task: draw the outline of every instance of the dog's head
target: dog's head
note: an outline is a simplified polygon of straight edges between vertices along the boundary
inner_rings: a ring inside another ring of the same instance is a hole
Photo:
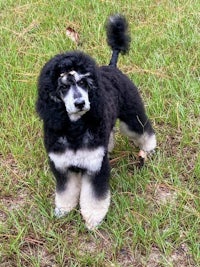
[[[97,78],[96,65],[94,61],[88,56],[80,52],[71,52],[59,55],[55,57],[46,64],[43,69],[40,76],[39,83],[39,88],[44,87],[44,83],[46,82],[45,86],[48,91],[50,98],[55,102],[60,103],[60,102],[64,103],[68,116],[71,121],[76,121],[81,118],[84,114],[90,110],[90,95],[92,90],[97,87]]]
[[[90,105],[89,94],[90,86],[92,82],[91,77],[90,79],[91,74],[89,73],[83,73],[73,70],[72,70],[68,72],[61,73],[59,78],[58,81],[58,85],[57,89],[60,99],[64,102],[66,110],[71,121],[75,121],[77,120],[88,111],[90,110]]]

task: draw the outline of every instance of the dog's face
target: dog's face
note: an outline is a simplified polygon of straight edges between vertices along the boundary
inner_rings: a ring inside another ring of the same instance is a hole
[[[85,114],[86,112],[90,110],[90,102],[88,92],[90,87],[91,81],[90,73],[88,73],[82,74],[76,71],[73,70],[66,73],[61,73],[60,77],[58,80],[58,89],[57,89],[60,96],[60,99],[64,102],[66,109],[66,110],[71,121],[76,121],[81,118],[81,116]]]
[[[55,56],[46,63],[42,69],[38,80],[39,98],[45,101],[50,97],[49,105],[56,111],[56,106],[59,112],[65,108],[66,111],[70,120],[74,122],[78,120],[86,113],[93,108],[94,104],[94,100],[97,94],[99,86],[99,72],[95,62],[92,58],[85,54],[76,50],[71,52],[64,53]],[[38,112],[41,113],[43,108],[40,100],[38,103]]]

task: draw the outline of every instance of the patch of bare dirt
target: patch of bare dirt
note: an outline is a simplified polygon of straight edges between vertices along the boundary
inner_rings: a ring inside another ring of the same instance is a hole
[[[142,262],[141,264],[137,258],[136,258],[134,254],[129,248],[125,247],[121,248],[117,254],[117,262],[118,266],[128,267],[132,266],[137,267],[143,267]],[[117,265],[112,265],[115,266]]]
[[[169,260],[174,264],[174,266],[190,267],[194,267],[197,265],[195,265],[191,255],[188,248],[186,244],[181,244],[178,248],[173,251]]]
[[[164,256],[160,250],[156,247],[152,247],[152,249],[144,266],[147,267],[157,267],[166,266],[166,264],[169,264],[169,266],[180,267],[196,267],[188,248],[186,244],[181,244],[178,248],[174,249],[174,251],[168,257]]]
[[[18,196],[14,197],[8,196],[0,197],[0,203],[2,206],[3,207],[9,211],[11,211],[15,209],[18,209],[26,203],[27,194],[29,193],[25,192],[19,192]]]
[[[24,245],[22,252],[23,256],[22,258],[23,258],[22,262],[23,266],[30,266],[29,263],[29,258],[32,257],[38,258],[40,262],[40,266],[43,267],[56,267],[58,266],[55,261],[55,256],[54,254],[50,254],[45,248],[45,247],[40,246],[36,245],[30,245],[30,244],[25,247]]]
[[[187,145],[181,146],[181,142],[183,137],[183,133],[179,129],[173,136],[169,135],[166,136],[166,141],[165,139],[164,147],[161,148],[165,153],[167,157],[169,157],[176,158],[177,162],[180,162],[180,169],[182,168],[183,169],[184,167],[184,170],[180,171],[180,177],[184,177],[182,178],[187,181],[191,176],[191,173],[192,175],[198,158],[199,151],[198,147],[200,146],[196,140],[191,140],[191,143]]]
[[[177,195],[177,194],[173,188],[166,184],[149,184],[146,190],[148,197],[149,198],[153,199],[156,203],[160,205],[160,204],[164,204],[171,203],[171,204],[175,203]]]
[[[33,266],[33,264],[30,259],[33,258],[38,259],[38,260],[40,263],[40,267],[58,267],[58,265],[55,261],[55,255],[53,254],[48,253],[46,249],[44,247],[36,245],[30,243],[29,245],[28,243],[22,246],[21,251],[20,250],[21,255],[19,260],[20,266],[26,267]],[[1,262],[0,264],[0,267],[6,267],[10,266],[15,267],[19,266],[18,262],[17,264],[15,257],[17,256],[14,254],[9,258],[4,257]]]
[[[152,249],[149,255],[148,259],[146,263],[146,267],[160,267],[163,265],[160,265],[162,257],[162,255],[158,248],[156,247],[152,247]]]
[[[15,159],[11,153],[9,153],[5,156],[7,157],[3,157],[3,156],[0,152],[0,165],[3,170],[7,170],[6,171],[12,178],[12,182],[15,183],[21,178],[21,174],[19,169],[18,167],[18,163],[16,159]],[[0,176],[3,176],[3,172],[1,172]]]
[[[92,236],[87,234],[83,235],[80,236],[78,240],[77,249],[79,252],[79,254],[83,256],[85,253],[89,253],[90,255],[94,255],[94,256],[101,251],[106,248],[106,251],[111,251],[112,249],[112,241],[109,235],[106,233],[102,231],[98,231],[97,229],[96,234],[98,237],[98,241]]]

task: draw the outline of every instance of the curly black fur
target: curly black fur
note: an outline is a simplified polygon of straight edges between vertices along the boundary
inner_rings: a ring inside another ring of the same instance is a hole
[[[74,51],[57,55],[47,62],[41,71],[38,83],[38,90],[37,111],[44,123],[44,140],[47,153],[63,153],[67,150],[74,151],[80,151],[84,149],[91,151],[96,148],[101,147],[105,148],[105,154],[102,160],[102,165],[100,170],[96,173],[92,173],[83,167],[71,166],[64,170],[60,171],[51,160],[50,164],[53,172],[57,180],[57,190],[64,190],[67,179],[67,175],[68,169],[77,172],[90,173],[93,183],[95,194],[102,198],[108,190],[109,164],[107,155],[110,134],[118,118],[128,126],[130,132],[132,132],[137,136],[142,136],[145,132],[150,136],[155,133],[145,113],[144,106],[136,86],[131,82],[129,78],[118,69],[114,67],[117,58],[115,58],[114,63],[109,66],[98,67],[93,59],[84,53],[78,51]],[[81,118],[76,121],[71,121],[66,110],[66,108],[59,94],[60,86],[59,80],[62,73],[68,73],[72,70],[83,74],[90,73],[90,83],[88,83],[88,92],[90,104],[90,110],[84,114]],[[111,19],[107,26],[108,43],[111,47],[113,51],[126,52],[129,46],[130,38],[127,34],[127,23],[124,17],[117,16]]]
[[[108,21],[106,26],[107,32],[107,42],[109,46],[110,46],[112,50],[117,50],[120,52],[124,53],[128,52],[130,44],[131,39],[128,33],[128,25],[126,20],[123,16],[119,15],[115,15],[115,16],[110,17]]]
[[[131,39],[128,33],[128,24],[125,18],[125,17],[122,16],[118,14],[119,15],[111,16],[108,20],[106,26],[107,38],[107,42],[108,44],[111,48],[113,52],[112,51],[112,56],[109,65],[116,66],[119,54],[120,53],[124,54],[128,52],[130,44]]]

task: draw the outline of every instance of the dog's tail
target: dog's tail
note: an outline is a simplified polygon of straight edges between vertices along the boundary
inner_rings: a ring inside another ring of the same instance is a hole
[[[107,42],[110,47],[111,47],[112,51],[112,56],[109,65],[114,66],[116,67],[118,59],[119,53],[126,54],[124,53],[128,52],[131,39],[128,33],[128,24],[126,20],[122,15],[118,14],[114,15],[109,18],[106,26],[107,38]]]

